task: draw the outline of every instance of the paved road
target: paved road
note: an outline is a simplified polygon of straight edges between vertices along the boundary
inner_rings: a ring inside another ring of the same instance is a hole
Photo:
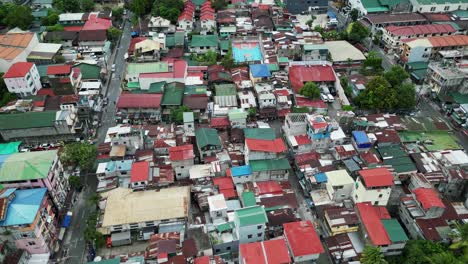
[[[90,206],[87,199],[96,193],[97,181],[95,175],[90,175],[85,178],[85,188],[78,196],[78,198],[72,209],[73,215],[70,228],[65,237],[64,242],[64,250],[69,253],[62,263],[69,263],[75,264],[87,263],[86,259],[88,252],[83,236],[83,232],[86,227],[85,221],[95,210],[94,206]],[[104,142],[106,132],[108,128],[115,125],[115,103],[120,93],[120,88],[121,78],[125,70],[125,61],[124,56],[129,46],[131,37],[130,34],[130,23],[126,23],[123,32],[122,37],[118,46],[109,60],[108,65],[109,72],[113,63],[115,66],[115,72],[110,75],[110,80],[106,81],[108,85],[103,89],[103,95],[108,97],[109,104],[106,108],[106,112],[103,112],[101,119],[102,126],[98,129],[98,144]]]

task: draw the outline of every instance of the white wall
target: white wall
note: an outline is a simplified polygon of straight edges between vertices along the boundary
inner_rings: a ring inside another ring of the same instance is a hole
[[[391,192],[391,187],[382,188],[378,189],[366,189],[366,188],[359,177],[357,180],[357,184],[353,184],[353,191],[352,198],[355,203],[366,202],[370,202],[374,205],[382,206],[386,206],[388,202]],[[375,203],[378,202],[378,204]]]
[[[425,5],[426,4],[419,4],[419,0],[411,0],[411,3],[413,7],[412,11],[414,12],[427,13],[444,13],[453,11],[458,10],[467,10],[468,8],[468,2],[463,0],[459,0],[459,2],[457,3],[448,3],[438,4],[434,3]]]

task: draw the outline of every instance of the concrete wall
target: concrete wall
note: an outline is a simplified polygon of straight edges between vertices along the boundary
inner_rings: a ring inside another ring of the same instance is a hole
[[[391,188],[390,187],[378,189],[366,189],[366,188],[359,178],[358,178],[357,182],[358,183],[353,185],[353,191],[352,196],[353,200],[355,203],[364,202],[370,202],[374,205],[382,206],[386,206],[390,197],[391,192]]]
[[[263,241],[264,240],[265,226],[264,224],[260,224],[262,225],[258,225],[244,226],[236,228],[236,234],[238,238],[239,236],[239,242],[240,244],[247,243]]]
[[[435,3],[427,4],[420,4],[418,0],[412,0],[410,1],[413,7],[412,12],[427,13],[445,13],[457,10],[467,10],[468,8],[468,2],[461,0],[457,3],[447,3],[439,4]]]
[[[187,159],[189,160],[176,161],[172,161],[172,166],[175,172],[175,176],[177,180],[190,178],[188,177],[190,176],[189,172],[189,168],[194,165],[194,160],[192,159]]]

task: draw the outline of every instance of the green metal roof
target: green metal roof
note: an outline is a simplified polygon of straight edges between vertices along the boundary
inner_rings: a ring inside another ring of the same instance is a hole
[[[215,35],[193,35],[191,40],[190,43],[190,47],[218,47],[218,37]]]
[[[384,162],[385,165],[391,165],[393,169],[394,169],[396,173],[405,173],[415,171],[417,170],[416,166],[408,156],[403,156],[405,157],[400,157],[388,159],[385,159]]]
[[[56,119],[56,111],[45,111],[41,112],[31,112],[12,114],[0,114],[0,130],[19,129],[37,128],[44,127],[49,127],[53,126]]]
[[[279,57],[278,60],[279,63],[288,63],[289,61],[288,57]]]
[[[394,243],[409,240],[405,232],[399,222],[395,219],[383,219],[382,222],[386,231],[389,236],[391,241]]]
[[[97,65],[85,63],[80,63],[78,64],[73,66],[73,68],[79,68],[81,72],[82,76],[82,79],[99,79],[100,77],[101,67]]]
[[[247,112],[246,112],[242,109],[233,109],[228,112],[228,116],[230,120],[235,119],[247,118]]]
[[[362,0],[361,2],[363,6],[367,11],[368,13],[377,12],[384,12],[389,11],[389,9],[381,4],[378,0]]]
[[[186,86],[185,89],[184,94],[187,95],[206,95],[208,89],[206,85],[188,85],[190,86]]]
[[[204,4],[207,0],[192,0],[193,4],[196,6],[200,6]]]
[[[152,73],[168,72],[168,66],[167,62],[151,62],[149,63],[128,63],[127,66],[127,73],[130,74]]]
[[[127,88],[132,89],[139,89],[140,87],[140,86],[139,82],[128,82],[127,84]]]
[[[276,159],[262,160],[253,160],[249,162],[250,167],[251,165],[252,172],[270,171],[275,170],[287,170],[291,169],[290,165],[288,160],[284,158],[280,159]]]
[[[246,207],[255,206],[256,204],[256,200],[255,196],[253,192],[247,191],[242,193],[242,198],[243,206]]]
[[[97,261],[92,262],[88,262],[88,264],[120,264],[120,257],[115,258],[111,259],[110,259],[98,261],[96,262]]]
[[[138,82],[136,82],[137,86],[133,90],[132,87],[128,86],[131,90],[130,92],[134,94],[148,94],[163,93],[163,87],[165,86],[166,82],[165,81],[159,82],[151,83],[150,86],[148,90],[141,90]]]
[[[50,169],[57,155],[58,150],[47,150],[49,151],[28,152],[11,154],[4,159],[0,168],[0,178],[2,182],[19,181],[31,180],[38,179],[42,179],[47,177]]]
[[[465,0],[414,0],[420,4],[427,5],[440,4],[440,5],[452,3],[453,4],[461,3],[465,3]]]
[[[202,148],[209,145],[218,146],[222,146],[221,142],[218,135],[217,130],[212,128],[200,128],[195,131],[195,134],[196,140],[198,148]]]
[[[230,230],[232,230],[234,227],[234,223],[232,222],[228,222],[218,225],[216,225],[216,229],[220,232],[224,232]]]
[[[220,49],[223,50],[229,50],[230,42],[231,44],[230,40],[221,40],[220,43]]]
[[[250,207],[243,208],[235,211],[235,216],[236,224],[239,224],[240,227],[244,226],[259,225],[263,224],[268,223],[267,215],[266,214],[265,209],[261,206],[252,206]]]
[[[270,128],[245,128],[244,131],[244,137],[247,138],[256,139],[273,140],[277,138],[275,133],[274,129]]]
[[[407,154],[405,150],[399,145],[392,145],[390,146],[379,146],[378,151],[382,158],[397,157],[407,156]]]
[[[453,14],[459,17],[460,18],[468,18],[468,10],[455,10],[457,11],[453,11]]]
[[[164,87],[164,91],[163,96],[161,103],[162,106],[179,106],[182,104],[183,96],[185,88],[185,85],[181,83],[169,83]]]
[[[468,103],[468,94],[462,94],[458,92],[452,92],[454,93],[450,93],[450,95],[456,103],[460,104],[464,104]]]
[[[228,96],[237,95],[237,91],[235,85],[231,83],[227,84],[223,84],[215,85],[215,92],[216,96]]]
[[[18,149],[22,142],[20,141],[16,141],[14,142],[4,143],[0,144],[0,155],[3,155],[17,153],[19,152],[19,149]]]
[[[267,64],[268,68],[270,71],[271,72],[279,71],[279,65],[276,63],[272,63],[274,64]]]
[[[409,69],[409,70],[413,70],[426,69],[428,68],[428,64],[430,63],[426,62],[410,62],[412,63],[407,63],[407,65]]]

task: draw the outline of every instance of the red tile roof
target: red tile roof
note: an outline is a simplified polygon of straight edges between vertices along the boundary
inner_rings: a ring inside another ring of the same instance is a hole
[[[189,145],[185,145],[173,147],[169,148],[169,157],[171,161],[176,161],[192,159],[194,158],[193,145],[191,144],[187,144]]]
[[[311,255],[323,253],[324,251],[323,247],[314,227],[310,220],[306,221],[301,221],[283,224],[285,237],[294,257]]]
[[[274,181],[265,181],[261,182],[258,182],[254,183],[256,186],[256,194],[260,195],[267,194],[282,194],[283,190],[281,186],[278,182]]]
[[[428,39],[430,43],[431,43],[433,47],[445,47],[460,46],[464,46],[468,45],[468,36],[466,35],[454,35],[452,36],[445,36],[429,37]]]
[[[179,15],[178,20],[179,22],[183,20],[192,21],[193,19],[193,13],[186,11],[183,12],[183,13]]]
[[[214,22],[214,15],[210,13],[206,13],[201,15],[200,20],[213,20]]]
[[[302,97],[296,97],[296,103],[298,107],[306,107],[318,109],[326,109],[327,107],[327,106],[323,101],[319,99],[315,100],[312,100],[308,98]]]
[[[131,173],[131,177],[130,179],[131,183],[144,181],[148,181],[149,169],[149,162],[145,161],[141,161],[143,162],[135,162],[132,164]]]
[[[445,206],[441,199],[440,199],[438,194],[434,189],[430,188],[418,188],[414,190],[413,191],[416,196],[416,199],[420,202],[423,208],[423,209],[427,210],[433,207],[436,207],[445,208]]]
[[[64,65],[54,65],[48,66],[47,71],[47,75],[57,75],[70,74],[71,72],[71,65],[67,65],[68,64]]]
[[[299,165],[299,166],[307,164],[313,161],[319,160],[321,155],[316,152],[310,152],[308,153],[304,153],[295,155],[294,159],[297,165]]]
[[[427,24],[425,25],[400,26],[389,26],[385,28],[387,31],[394,35],[399,36],[421,35],[428,34],[436,34],[451,33],[456,32],[456,30],[452,25],[448,24]]]
[[[296,65],[289,68],[289,76],[292,87],[296,95],[303,86],[305,82],[334,82],[336,79],[332,67],[330,66],[315,65],[309,66],[300,66]]]
[[[368,169],[360,170],[359,173],[363,179],[364,183],[365,183],[366,187],[382,187],[393,186],[394,184],[393,182],[394,178],[391,172],[386,168],[371,168],[373,169]]]
[[[3,76],[3,78],[12,78],[25,77],[25,76],[34,65],[34,63],[28,62],[15,62],[17,63],[13,64]]]
[[[281,153],[286,151],[287,149],[282,139],[278,138],[273,140],[267,140],[257,139],[247,138],[246,140],[246,144],[250,151],[272,152],[277,153]]]
[[[215,118],[211,118],[210,123],[210,127],[213,128],[226,128],[230,126],[230,123],[228,117],[213,117]]]
[[[159,108],[161,103],[162,95],[163,94],[121,94],[118,100],[117,104],[117,108]]]
[[[291,263],[291,260],[285,240],[280,238],[281,239],[277,239],[260,242],[241,244],[239,249],[240,251],[240,255],[242,258],[242,263],[247,264],[266,264],[270,263],[279,264],[284,264]]]
[[[99,18],[96,14],[91,14],[88,19],[84,25],[82,29],[82,30],[86,31],[93,30],[108,30],[112,25],[112,21],[108,19]]]
[[[389,236],[381,220],[384,219],[391,219],[391,218],[386,208],[382,206],[373,206],[369,201],[364,203],[357,203],[356,206],[362,223],[370,239],[374,246],[390,245],[391,241]]]

